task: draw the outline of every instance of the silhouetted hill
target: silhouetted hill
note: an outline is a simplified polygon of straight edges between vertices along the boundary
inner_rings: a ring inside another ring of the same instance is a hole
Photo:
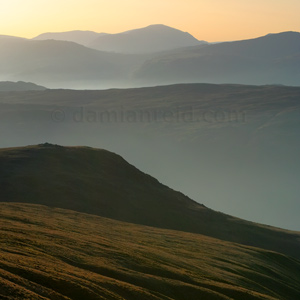
[[[128,163],[121,157],[108,151],[82,147],[64,147],[47,144],[19,148],[1,149],[0,154],[0,198],[2,202],[19,202],[35,204],[39,204],[93,214],[127,222],[163,228],[203,234],[214,237],[247,245],[251,245],[284,253],[299,258],[300,248],[299,233],[286,231],[241,220],[209,209],[195,202],[184,195],[161,184],[155,179],[143,173]]]
[[[52,32],[40,34],[32,40],[47,40],[51,39],[55,40],[68,41],[77,43],[82,45],[87,46],[98,37],[106,34],[104,33],[98,33],[91,31],[86,31],[74,30],[76,31],[60,32]]]
[[[46,88],[42,86],[37,85],[33,83],[24,82],[18,81],[20,82],[1,82],[0,80],[0,92],[11,91],[39,91],[46,90]]]
[[[0,299],[61,299],[88,300],[92,299],[165,300],[217,299],[254,300],[259,299],[272,300],[279,299],[292,300],[299,299],[300,262],[296,260],[277,253],[226,242],[196,234],[165,230],[126,223],[104,218],[61,209],[53,209],[38,205],[0,203]]]
[[[90,47],[93,48],[104,51],[108,51],[120,53],[150,53],[164,51],[179,48],[198,45],[206,43],[206,42],[198,40],[188,33],[163,25],[151,25],[144,28],[131,30],[121,33],[104,35],[91,42]]]
[[[271,84],[278,83],[292,85],[299,85],[300,80],[298,71],[300,66],[300,33],[296,32],[284,32],[277,34],[273,34],[258,38],[233,42],[228,42],[208,45],[200,47],[195,47],[170,53],[166,53],[149,60],[136,72],[136,77],[144,79],[147,82],[152,81],[152,83],[196,82],[227,83],[260,84]]]

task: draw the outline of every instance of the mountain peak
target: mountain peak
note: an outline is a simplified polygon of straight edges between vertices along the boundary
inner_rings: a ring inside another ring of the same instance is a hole
[[[269,36],[282,35],[288,35],[299,36],[300,34],[300,32],[294,31],[283,31],[285,32],[274,33],[270,33],[265,36]]]
[[[136,54],[141,53],[151,53],[158,52],[199,45],[205,43],[204,41],[200,41],[198,40],[188,33],[162,24],[154,24],[143,28],[135,29],[116,34],[111,34],[99,37],[89,45],[90,47],[98,50],[115,52]]]
[[[165,29],[174,30],[181,31],[181,30],[174,28],[170,26],[168,26],[164,24],[153,24],[146,26],[142,28],[136,29],[134,30],[142,30],[146,28],[161,29]]]

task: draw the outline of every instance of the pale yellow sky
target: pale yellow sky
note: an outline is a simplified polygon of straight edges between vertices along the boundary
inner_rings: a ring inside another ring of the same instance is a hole
[[[34,37],[41,33],[50,32],[76,30],[90,30],[98,32],[115,33],[131,29],[143,27],[153,24],[164,24],[184,31],[188,31],[197,38],[211,42],[219,41],[245,39],[264,35],[268,33],[287,31],[300,31],[300,0],[294,0],[201,0],[105,0],[0,0],[0,34],[19,36],[30,38]]]

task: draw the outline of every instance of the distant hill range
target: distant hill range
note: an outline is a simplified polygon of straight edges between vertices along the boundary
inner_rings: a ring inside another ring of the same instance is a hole
[[[167,82],[198,82],[260,84],[272,84],[279,83],[289,85],[300,85],[300,33],[296,32],[285,32],[277,34],[271,34],[258,38],[232,42],[227,42],[207,45],[203,47],[196,47],[175,51],[171,53],[162,54],[145,62],[143,66],[135,73],[136,78],[142,78],[146,82],[151,81],[152,83]]]
[[[103,51],[122,53],[132,53],[136,54],[145,53],[152,53],[179,48],[193,46],[202,44],[207,42],[198,40],[188,33],[163,25],[150,25],[150,26],[143,28],[131,30],[116,34],[97,33],[90,31],[75,31],[56,33],[44,33],[34,38],[34,40],[46,40],[51,39],[56,40],[71,41],[92,48]]]
[[[300,81],[300,32],[286,32],[268,35],[253,39],[213,44],[198,40],[188,33],[163,25],[152,25],[145,28],[132,30],[117,34],[100,34],[88,31],[76,31],[60,33],[49,33],[43,34],[32,40],[4,36],[0,36],[0,78],[16,81],[20,80],[33,82],[50,87],[92,88],[94,89],[116,87],[132,87],[182,83],[194,83],[198,82],[217,83],[262,84],[280,84],[298,86]]]
[[[76,31],[60,32],[52,32],[40,34],[32,40],[47,40],[51,39],[53,40],[68,41],[77,43],[85,46],[89,46],[95,39],[103,35],[107,35],[104,33],[98,33],[91,31],[86,31],[74,30]]]
[[[220,239],[277,251],[300,259],[300,233],[282,230],[245,221],[214,211],[196,202],[179,192],[175,191],[160,183],[152,177],[140,171],[125,161],[122,157],[108,151],[84,147],[63,147],[45,143],[37,146],[4,149],[0,150],[0,196],[1,202],[12,202],[38,204],[84,212],[123,221],[162,228],[202,234]]]
[[[0,42],[6,40],[26,40],[26,38],[16,37],[15,36],[3,35],[0,34]]]
[[[81,88],[85,82],[95,82],[99,85],[104,82],[110,82],[115,84],[119,81],[126,81],[130,73],[142,63],[141,59],[136,57],[98,51],[72,42],[52,40],[39,41],[22,39],[14,39],[0,38],[0,59],[1,65],[0,74],[0,78],[6,78],[11,81],[25,81],[32,82],[49,87],[63,87],[71,82],[74,88]]]
[[[0,80],[0,92],[13,91],[42,91],[46,90],[46,88],[42,86],[37,85],[33,83],[18,81],[20,82],[8,82],[10,81],[2,82]]]

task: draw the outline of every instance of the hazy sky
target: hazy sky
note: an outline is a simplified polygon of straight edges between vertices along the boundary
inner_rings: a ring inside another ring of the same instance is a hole
[[[68,31],[76,29],[83,30],[90,30],[99,32],[116,33],[131,29],[147,26],[151,24],[163,24],[189,32],[197,38],[212,41],[234,40],[255,37],[271,33],[286,31],[300,31],[300,0],[294,0],[211,0],[104,0],[0,0],[0,34],[13,35],[31,38],[43,32]]]

